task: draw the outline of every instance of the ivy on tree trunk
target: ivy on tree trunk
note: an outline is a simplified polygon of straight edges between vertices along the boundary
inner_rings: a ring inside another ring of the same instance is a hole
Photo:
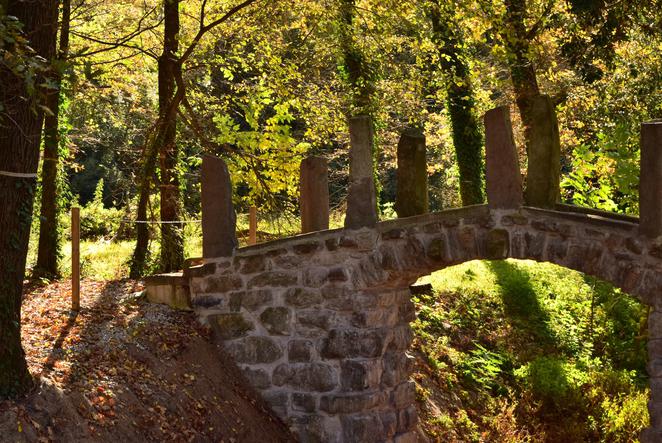
[[[44,127],[44,159],[42,167],[42,187],[40,213],[40,223],[38,255],[35,274],[54,277],[59,275],[58,263],[60,256],[60,239],[58,223],[59,210],[58,205],[58,186],[59,150],[60,138],[59,131],[62,72],[68,54],[71,5],[70,0],[62,0],[62,14],[58,55],[55,60],[51,75],[53,82],[57,89],[48,91],[46,105],[52,114],[45,116]]]
[[[433,37],[439,56],[439,63],[446,76],[447,107],[451,122],[453,140],[460,177],[460,193],[463,206],[483,203],[483,179],[484,171],[482,150],[483,144],[483,139],[478,118],[476,114],[476,106],[469,65],[462,48],[462,42],[452,3],[433,0],[428,5],[426,11],[432,25]]]
[[[32,385],[21,343],[21,327],[20,320],[22,291],[36,182],[34,178],[22,178],[0,175],[0,252],[0,269],[3,274],[0,280],[0,397],[10,397],[26,393]],[[38,166],[43,114],[38,102],[42,91],[30,94],[26,86],[26,80],[10,70],[0,63],[0,102],[2,109],[0,116],[0,170],[17,173],[34,173]],[[23,31],[35,53],[47,60],[52,59],[55,54],[55,45],[57,30],[57,0],[8,0],[4,13],[17,18],[23,25]],[[41,84],[43,79],[37,79],[36,84]]]

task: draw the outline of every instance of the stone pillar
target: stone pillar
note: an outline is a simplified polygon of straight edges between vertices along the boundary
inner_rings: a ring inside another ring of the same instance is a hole
[[[650,313],[648,319],[648,343],[647,343],[649,358],[648,366],[649,382],[651,392],[651,396],[648,405],[650,420],[650,427],[644,430],[640,437],[641,443],[657,443],[662,441],[662,312],[657,308],[653,308]]]
[[[518,155],[513,136],[509,109],[506,105],[487,111],[484,118],[486,141],[486,183],[488,204],[491,209],[515,209],[521,207],[523,203],[523,194]]]
[[[529,146],[527,146],[528,162],[527,184],[525,196],[526,205],[545,208],[553,208],[560,199],[560,145],[558,123],[553,103],[550,97],[545,95],[540,95],[533,99],[531,109],[533,123],[529,131]]]
[[[395,209],[399,217],[407,217],[427,213],[428,207],[426,148],[426,140],[424,135],[420,130],[411,128],[403,132],[397,147],[397,181]]]
[[[329,202],[328,171],[327,162],[325,158],[312,156],[305,159],[301,162],[300,169],[300,204],[302,231],[304,233],[326,230],[329,228]]]
[[[367,116],[351,117],[349,121],[350,141],[350,181],[347,202],[347,210],[345,222],[345,228],[356,229],[375,225],[378,220],[377,214],[376,191],[373,173],[373,127],[371,118]]]
[[[232,187],[227,166],[222,159],[204,154],[202,162],[201,185],[202,226],[203,238],[203,258],[210,258],[231,256],[238,243],[236,236],[236,216],[232,201]]]
[[[662,119],[644,123],[641,127],[641,150],[639,195],[640,205],[640,230],[641,234],[654,238],[662,235]]]

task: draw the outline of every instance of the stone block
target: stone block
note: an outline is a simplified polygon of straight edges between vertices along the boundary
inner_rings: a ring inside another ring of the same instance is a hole
[[[381,379],[381,384],[386,387],[394,387],[403,382],[408,380],[413,370],[414,362],[414,358],[403,352],[392,352],[390,351],[385,353],[383,360],[383,369]]]
[[[225,299],[216,295],[201,294],[196,296],[192,297],[192,306],[195,308],[204,308],[206,309],[214,307],[222,307],[224,303]]]
[[[297,325],[307,328],[314,328],[326,331],[332,327],[334,322],[335,312],[323,309],[311,309],[309,310],[299,310],[296,315]]]
[[[348,280],[348,276],[349,272],[346,268],[340,267],[335,267],[330,269],[327,275],[327,282],[344,282]]]
[[[412,405],[400,410],[397,412],[398,418],[398,428],[397,426],[398,433],[405,433],[414,430],[418,421],[418,416],[416,406],[412,404]]]
[[[217,314],[209,317],[210,323],[215,331],[222,340],[227,340],[245,336],[250,331],[254,329],[254,325],[242,315],[237,313],[231,313],[229,314]]]
[[[423,214],[428,212],[428,174],[426,162],[426,143],[424,134],[418,129],[409,128],[403,132],[397,146],[396,197],[395,210],[400,218]]]
[[[344,358],[365,357],[369,358],[381,356],[383,352],[386,336],[385,332],[381,330],[352,330],[334,329],[329,332],[328,338],[325,341],[322,350],[322,358]]]
[[[229,305],[231,310],[236,312],[243,308],[249,311],[256,311],[268,304],[272,302],[273,296],[271,290],[249,290],[247,291],[242,291],[231,293]]]
[[[290,254],[288,255],[282,255],[275,258],[273,260],[274,265],[281,268],[286,269],[297,269],[307,260],[302,256]]]
[[[371,359],[369,360],[345,360],[341,361],[341,383],[343,391],[360,391],[377,388],[380,384],[382,372],[382,363],[380,359]]]
[[[242,279],[235,275],[229,274],[224,275],[219,275],[208,278],[206,286],[203,292],[208,293],[224,293],[239,289],[241,289],[243,285]]]
[[[336,370],[330,365],[322,363],[298,363],[294,364],[282,364],[276,367],[272,376],[272,381],[275,386],[287,386],[299,391],[326,392],[335,389],[338,383]]]
[[[290,288],[285,294],[285,303],[296,308],[304,308],[319,305],[322,301],[322,297],[319,290],[303,288]]]
[[[296,286],[298,283],[298,278],[297,274],[291,272],[275,271],[268,271],[257,275],[249,280],[247,285],[249,289],[256,287],[287,287]]]
[[[394,443],[417,443],[418,441],[417,433],[414,431],[409,431],[411,432],[407,432],[396,435],[394,439]]]
[[[242,371],[244,375],[252,387],[262,390],[271,387],[271,377],[265,370],[261,369],[253,369],[247,366]]]
[[[648,361],[647,366],[647,370],[649,377],[653,378],[662,377],[662,359],[660,358],[656,358]]]
[[[201,195],[202,217],[203,247],[203,254],[204,258],[231,256],[238,244],[236,236],[236,216],[232,201],[232,186],[227,166],[223,160],[209,155],[204,155],[202,160],[201,175]]]
[[[650,311],[648,318],[648,333],[649,339],[662,339],[662,311],[655,309]]]
[[[225,345],[225,349],[228,353],[237,363],[252,364],[272,363],[280,359],[283,355],[283,351],[277,343],[269,337],[252,336],[247,337],[232,341]]]
[[[510,239],[509,232],[504,229],[493,229],[488,231],[486,241],[486,255],[488,259],[503,259],[509,257]]]
[[[648,402],[648,408],[650,419],[650,424],[653,428],[662,429],[662,402],[658,401],[652,401],[652,400]]]
[[[641,150],[639,194],[640,205],[639,210],[640,218],[639,231],[644,235],[650,238],[655,238],[662,235],[662,121],[657,120],[641,124]]]
[[[287,419],[288,411],[289,397],[288,393],[283,391],[277,390],[269,390],[267,391],[262,391],[261,394],[262,397],[276,414],[280,418],[283,420]]]
[[[441,234],[436,237],[432,239],[428,245],[426,253],[428,257],[434,261],[439,262],[447,261],[449,259],[449,255],[447,251],[447,247],[448,243],[446,236],[443,234]]]
[[[535,260],[543,260],[544,247],[546,238],[546,234],[542,233],[535,233],[527,232],[524,234],[525,246],[525,251],[524,256]]]
[[[509,109],[506,105],[487,111],[484,117],[486,153],[486,186],[489,208],[508,209],[521,207],[523,203],[522,183],[519,164],[518,154],[513,135]]]
[[[351,318],[351,326],[359,328],[367,328],[390,327],[396,325],[405,318],[399,316],[404,313],[400,309],[403,305],[397,306],[391,306],[391,309],[366,309],[358,312],[354,312]]]
[[[298,255],[303,255],[310,254],[319,250],[323,247],[319,242],[313,241],[309,241],[311,242],[301,243],[297,244],[292,247],[294,253]]]
[[[288,362],[309,362],[313,359],[314,349],[313,343],[309,340],[296,339],[292,340],[288,343]]]
[[[415,386],[414,382],[410,381],[406,381],[396,386],[391,394],[390,402],[393,407],[400,409],[407,408],[415,402]]]
[[[380,406],[385,405],[388,397],[386,393],[378,391],[378,392],[347,394],[335,394],[322,396],[320,399],[320,410],[332,414],[345,414],[365,411]]]
[[[368,226],[373,226],[378,222],[377,209],[376,190],[373,175],[373,141],[374,133],[372,121],[369,116],[358,116],[349,119],[350,143],[350,181],[347,199],[347,212],[345,220],[345,227],[351,229],[357,229]]]
[[[559,235],[549,235],[547,241],[545,258],[549,261],[553,263],[559,264],[563,264],[566,257],[569,246],[568,241]]]
[[[347,311],[353,309],[353,293],[346,288],[333,286],[326,286],[321,289],[321,294],[324,306],[329,309],[340,311]]]
[[[302,272],[302,283],[305,287],[314,288],[319,288],[326,282],[328,275],[328,269],[325,267],[314,267],[306,269]]]
[[[302,160],[300,167],[300,208],[302,228],[302,233],[314,232],[329,229],[329,201],[328,170],[326,158],[321,157],[311,156]]]
[[[657,429],[648,427],[643,430],[640,435],[640,443],[658,443],[662,442],[662,429]]]
[[[528,131],[529,142],[527,146],[528,163],[527,184],[525,195],[526,205],[545,208],[553,208],[560,199],[560,145],[558,123],[553,103],[550,97],[545,95],[533,96],[530,109],[531,118],[533,122]]]
[[[238,267],[239,271],[243,274],[251,274],[265,271],[266,267],[266,261],[265,257],[261,255],[256,255],[258,256],[254,256],[239,258],[237,259],[239,263]]]
[[[311,413],[316,412],[317,408],[317,397],[313,395],[304,393],[291,393],[291,401],[292,409],[295,411]]]
[[[408,324],[405,324],[400,326],[393,328],[392,342],[391,342],[390,346],[397,350],[405,351],[409,348],[413,340],[413,332]]]
[[[388,437],[395,435],[397,431],[397,415],[395,411],[391,410],[388,410],[379,412],[379,417],[382,424],[385,436]]]
[[[303,443],[342,443],[342,435],[340,421],[337,417],[324,417],[317,415],[305,415],[294,415],[289,418],[288,423],[290,427],[294,432],[298,439]]]
[[[260,315],[260,322],[269,333],[273,335],[289,335],[290,331],[290,309],[283,307],[268,307]]]
[[[376,443],[384,441],[386,437],[383,425],[377,412],[370,414],[354,414],[341,416],[341,420],[343,432],[344,441],[349,442]]]

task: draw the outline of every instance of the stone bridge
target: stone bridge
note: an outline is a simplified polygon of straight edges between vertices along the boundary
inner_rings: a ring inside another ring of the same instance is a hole
[[[488,204],[377,222],[370,152],[371,130],[365,119],[351,120],[351,176],[345,229],[320,230],[328,227],[328,196],[324,165],[316,158],[302,164],[302,214],[307,230],[318,231],[268,243],[236,249],[228,171],[218,159],[206,158],[203,164],[203,221],[205,260],[185,272],[192,305],[201,318],[215,329],[227,352],[276,413],[288,423],[302,441],[347,442],[414,442],[417,418],[414,385],[409,379],[413,364],[407,352],[412,340],[411,322],[415,314],[408,287],[420,277],[437,270],[471,260],[516,258],[550,262],[606,280],[652,307],[648,322],[651,426],[642,433],[642,442],[662,442],[662,236],[662,123],[642,124],[641,219],[556,204],[554,195],[544,209],[525,206],[516,151],[506,108],[499,108],[486,114],[486,159]],[[398,186],[410,185],[408,197],[425,210],[427,200],[400,172]],[[415,140],[409,162],[407,167],[416,169],[420,140]],[[558,189],[558,177],[551,176],[541,185]]]

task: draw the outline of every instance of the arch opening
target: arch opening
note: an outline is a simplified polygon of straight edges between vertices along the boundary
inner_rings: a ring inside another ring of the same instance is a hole
[[[646,328],[648,307],[629,294],[603,280],[547,262],[508,259],[472,261],[441,269],[419,279],[412,289],[412,298],[416,306],[416,319],[411,323],[415,338],[410,350],[417,358],[412,376],[416,384],[420,425],[430,438],[442,441],[472,441],[479,438],[488,441],[628,441],[649,425],[647,405],[649,393],[646,365]]]

